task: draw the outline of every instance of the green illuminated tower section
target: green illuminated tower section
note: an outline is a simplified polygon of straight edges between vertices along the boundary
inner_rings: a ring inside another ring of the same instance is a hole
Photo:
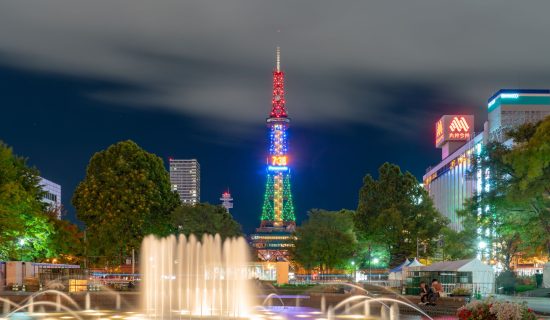
[[[269,132],[269,155],[267,159],[267,167],[266,172],[267,176],[261,220],[261,227],[289,227],[293,228],[295,225],[295,216],[291,189],[287,131],[290,123],[290,118],[288,118],[285,106],[284,87],[284,72],[281,71],[280,64],[280,51],[277,47],[277,61],[276,68],[273,72],[272,108],[269,117],[266,121]]]

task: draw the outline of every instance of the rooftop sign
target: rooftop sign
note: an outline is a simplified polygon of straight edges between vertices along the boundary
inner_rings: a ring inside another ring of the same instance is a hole
[[[436,147],[440,147],[447,142],[452,141],[467,141],[473,138],[474,116],[472,115],[444,115],[440,120],[436,122],[435,131],[435,143]]]

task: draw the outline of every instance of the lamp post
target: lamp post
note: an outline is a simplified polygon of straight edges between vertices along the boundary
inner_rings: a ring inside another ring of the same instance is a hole
[[[368,259],[369,263],[369,273],[368,280],[369,284],[371,282],[372,272],[371,259],[372,261],[372,249],[371,245],[369,245],[368,250],[369,255]]]
[[[356,272],[355,261],[351,261],[351,263],[353,270],[352,274],[353,280],[353,282],[356,282]]]

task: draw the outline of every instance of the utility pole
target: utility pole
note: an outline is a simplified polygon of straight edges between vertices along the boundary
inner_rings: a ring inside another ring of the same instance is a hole
[[[134,280],[135,268],[135,249],[136,248],[132,247],[132,280]]]
[[[372,248],[370,244],[369,245],[368,249],[369,255],[369,277],[368,281],[369,283],[371,282],[372,274],[372,267],[371,263],[372,257]]]
[[[419,240],[417,236],[416,247],[416,258],[419,259]]]

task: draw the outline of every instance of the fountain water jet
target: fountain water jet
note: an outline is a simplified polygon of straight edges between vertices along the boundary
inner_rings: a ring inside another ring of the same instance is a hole
[[[248,260],[248,246],[244,238],[232,238],[222,241],[219,235],[213,236],[204,234],[200,242],[192,235],[188,238],[182,235],[177,238],[173,236],[159,239],[153,236],[148,236],[143,240],[141,260],[143,278],[142,293],[143,308],[149,317],[166,319],[178,318],[183,314],[195,316],[246,317],[250,314],[252,304],[253,290],[249,284],[247,268]]]

